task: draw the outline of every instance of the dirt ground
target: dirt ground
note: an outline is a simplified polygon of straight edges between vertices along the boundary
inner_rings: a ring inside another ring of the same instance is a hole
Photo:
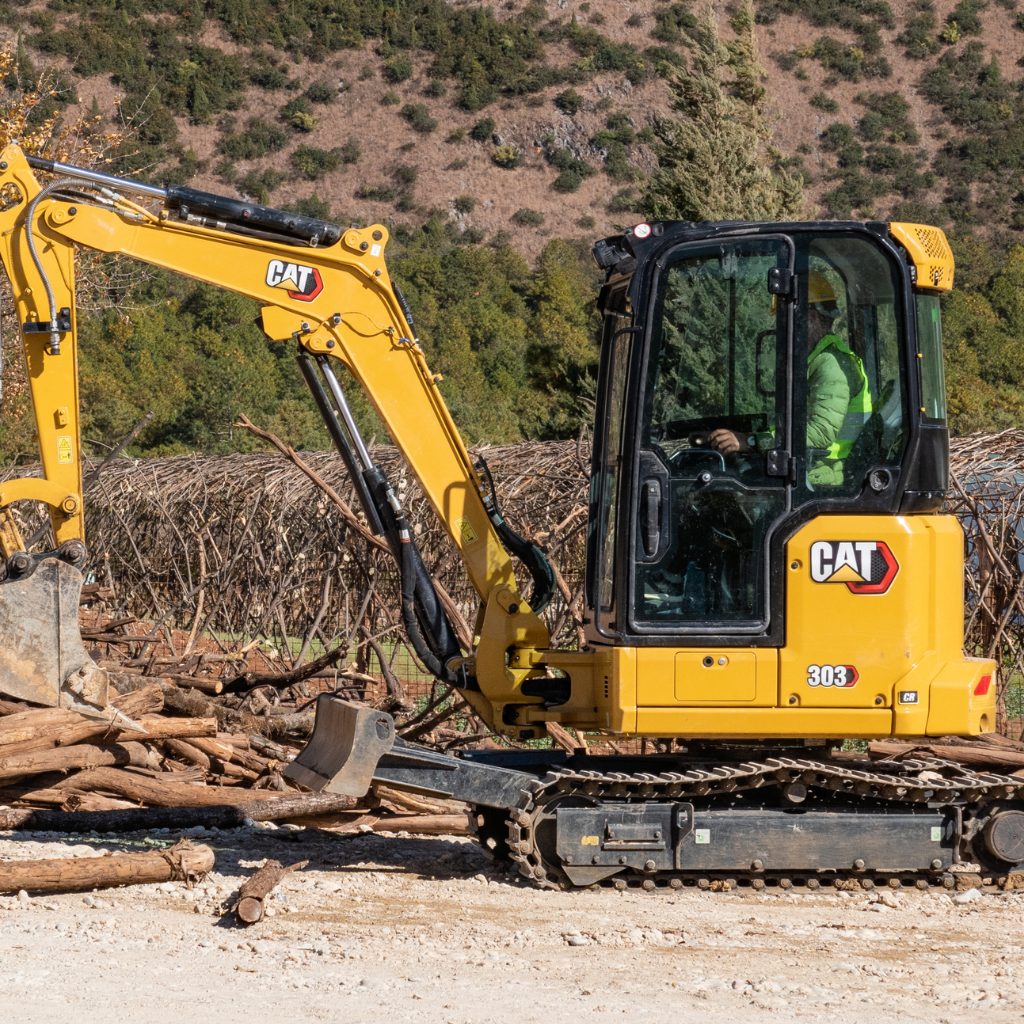
[[[564,893],[538,891],[495,870],[481,849],[468,839],[374,835],[343,836],[291,826],[259,826],[222,832],[193,830],[193,839],[216,849],[217,870],[192,889],[174,882],[87,894],[0,897],[0,1017],[28,1024],[61,1020],[162,1024],[192,1019],[230,1023],[339,1021],[477,1024],[501,1021],[558,1023],[565,1018],[598,1022],[655,1020],[739,1024],[772,1020],[869,1024],[882,1019],[902,1022],[1016,1024],[1024,1017],[1022,912],[1024,895],[901,891],[814,894],[591,891]],[[177,835],[63,837],[0,833],[0,857],[95,856],[100,852],[170,845]],[[285,879],[269,905],[272,916],[247,930],[233,925],[222,912],[241,879],[268,856],[288,863],[309,858],[309,868]]]

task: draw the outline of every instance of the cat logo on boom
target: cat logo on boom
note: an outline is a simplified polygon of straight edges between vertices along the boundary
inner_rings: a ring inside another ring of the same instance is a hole
[[[290,298],[302,301],[311,301],[319,295],[323,289],[323,283],[319,270],[313,267],[275,259],[269,261],[266,276],[266,282],[268,286],[283,288]]]
[[[819,583],[844,583],[852,594],[882,595],[888,590],[896,576],[899,568],[898,562],[886,543],[879,541],[817,541],[812,544],[810,551],[810,573],[813,581]]]

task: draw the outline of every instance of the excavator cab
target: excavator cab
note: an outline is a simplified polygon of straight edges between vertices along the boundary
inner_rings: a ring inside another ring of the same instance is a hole
[[[786,542],[801,524],[818,515],[885,515],[938,510],[948,474],[936,294],[915,290],[916,265],[899,239],[881,225],[813,223],[797,225],[641,225],[597,249],[610,275],[599,302],[604,316],[604,347],[592,491],[588,594],[596,641],[614,636],[618,641],[782,645],[785,633]]]

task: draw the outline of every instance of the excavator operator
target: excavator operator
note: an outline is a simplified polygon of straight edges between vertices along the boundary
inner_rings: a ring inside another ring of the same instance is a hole
[[[867,375],[862,360],[834,328],[841,312],[833,285],[821,271],[810,270],[808,282],[807,330],[808,355],[807,423],[806,431],[808,482],[810,486],[837,487],[843,484],[843,463],[872,412],[872,402]],[[750,438],[725,428],[718,428],[708,435],[709,445],[724,455],[751,450]]]

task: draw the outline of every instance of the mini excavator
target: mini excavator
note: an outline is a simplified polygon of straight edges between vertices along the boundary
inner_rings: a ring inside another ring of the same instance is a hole
[[[21,699],[104,714],[107,680],[82,646],[76,615],[85,559],[73,262],[78,248],[121,254],[250,296],[260,304],[262,329],[271,341],[295,345],[299,365],[354,484],[370,529],[386,540],[400,568],[402,615],[410,644],[429,673],[453,686],[495,733],[518,740],[543,738],[547,722],[612,738],[657,738],[662,754],[601,756],[529,747],[445,755],[400,740],[390,715],[325,694],[318,701],[316,730],[288,774],[306,787],[362,796],[373,782],[464,800],[473,807],[482,843],[540,887],[952,885],[959,869],[998,885],[1024,863],[1024,782],[933,759],[868,762],[842,754],[843,742],[883,737],[975,736],[995,729],[996,664],[963,655],[963,533],[941,510],[949,472],[939,297],[953,285],[954,258],[940,229],[911,223],[642,223],[593,247],[605,279],[598,301],[603,322],[589,507],[584,645],[558,650],[540,614],[553,591],[546,554],[503,519],[489,475],[467,452],[416,337],[411,312],[387,271],[385,227],[349,228],[185,187],[159,187],[32,156],[12,144],[0,154],[0,257],[13,290],[34,404],[43,473],[0,482],[0,544],[8,572],[0,588],[0,690]],[[404,510],[360,435],[337,370],[367,393],[460,555],[480,601],[471,649],[461,646],[422,561]],[[10,507],[20,501],[38,501],[50,513],[55,549],[28,551]],[[514,559],[533,583],[528,597],[516,579]]]

